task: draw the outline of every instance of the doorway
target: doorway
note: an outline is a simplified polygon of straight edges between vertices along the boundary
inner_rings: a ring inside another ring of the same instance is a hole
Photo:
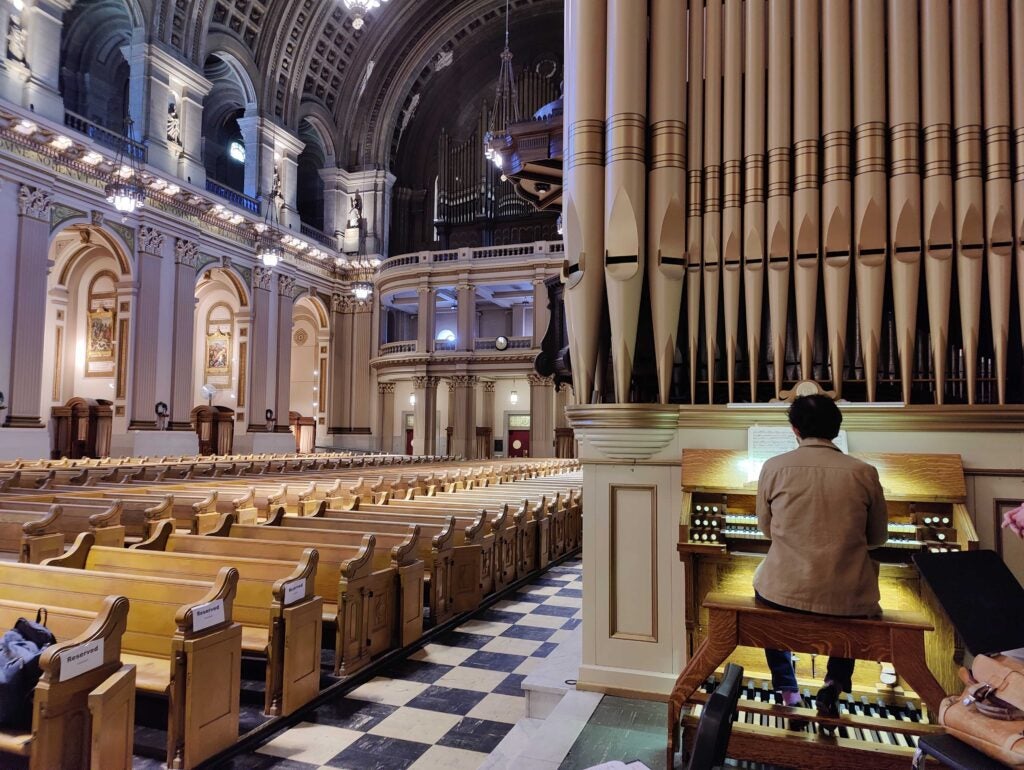
[[[509,457],[529,457],[530,443],[530,430],[514,429],[509,429]]]

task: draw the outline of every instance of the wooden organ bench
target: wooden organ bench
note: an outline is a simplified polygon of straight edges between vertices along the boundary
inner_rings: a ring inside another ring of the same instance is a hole
[[[738,646],[775,649],[889,662],[924,701],[934,715],[946,693],[928,669],[925,659],[924,632],[932,630],[932,625],[915,612],[885,611],[880,618],[856,619],[786,612],[757,602],[753,597],[712,593],[703,602],[709,613],[708,634],[680,675],[670,695],[668,714],[668,767],[672,767],[673,757],[679,746],[680,730],[691,739],[698,719],[682,715],[684,705],[706,701],[697,691]],[[854,741],[840,737],[739,723],[734,726],[728,754],[732,758],[777,764],[798,768],[907,768],[914,754],[912,747]],[[810,709],[761,703],[757,704],[758,713],[770,717],[809,720],[825,726],[901,732],[916,735],[939,733],[942,729],[922,723],[904,722],[865,717],[820,718]]]

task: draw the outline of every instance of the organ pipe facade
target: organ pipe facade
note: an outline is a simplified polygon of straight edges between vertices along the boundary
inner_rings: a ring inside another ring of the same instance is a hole
[[[1024,401],[1021,301],[1024,290],[1024,13],[1012,0],[665,0],[568,1],[566,23],[566,253],[566,304],[576,401],[644,401],[710,403],[766,401],[799,380],[814,379],[850,400],[919,403],[1003,403]]]

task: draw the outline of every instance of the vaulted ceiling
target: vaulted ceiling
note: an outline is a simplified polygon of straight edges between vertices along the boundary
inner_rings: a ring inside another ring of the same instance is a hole
[[[460,105],[454,101],[495,79],[505,16],[505,0],[391,0],[370,13],[362,30],[354,30],[351,16],[340,0],[131,0],[133,16],[150,30],[150,37],[200,68],[211,53],[229,54],[239,61],[257,85],[260,111],[295,132],[304,118],[329,128],[334,146],[327,149],[343,167],[390,167],[400,150],[398,139],[403,111],[428,106],[416,95],[435,94],[429,109],[458,114]],[[540,52],[560,44],[563,0],[511,0],[513,49]],[[473,87],[447,88],[444,83],[465,77],[472,72]]]

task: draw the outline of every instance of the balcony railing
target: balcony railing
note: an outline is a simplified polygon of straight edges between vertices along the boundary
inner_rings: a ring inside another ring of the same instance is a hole
[[[260,206],[259,201],[211,179],[206,178],[206,190],[211,193],[226,200],[242,209],[258,216],[260,213]]]
[[[303,222],[300,222],[300,230],[302,235],[312,239],[324,246],[333,250],[338,250],[338,238],[331,236],[316,228]]]
[[[434,346],[435,351],[452,351],[456,350],[457,343],[456,340],[435,340]]]
[[[382,344],[380,347],[380,355],[387,355],[405,353],[413,353],[417,352],[417,341],[414,340],[410,341],[401,341]]]
[[[509,344],[505,351],[529,349],[533,348],[533,338],[528,336],[508,337]],[[496,351],[495,344],[496,337],[479,337],[474,339],[474,350],[479,351]]]
[[[65,110],[64,121],[65,126],[92,139],[98,144],[115,152],[124,152],[126,156],[133,157],[141,163],[147,163],[147,149],[144,144],[127,138],[122,134],[99,125],[76,113]]]
[[[460,262],[461,263],[477,263],[490,260],[521,260],[533,258],[550,259],[552,254],[564,254],[564,245],[562,241],[542,241],[528,244],[467,248],[443,251],[425,251],[391,257],[383,263],[379,270],[384,272],[407,266],[419,264]]]

